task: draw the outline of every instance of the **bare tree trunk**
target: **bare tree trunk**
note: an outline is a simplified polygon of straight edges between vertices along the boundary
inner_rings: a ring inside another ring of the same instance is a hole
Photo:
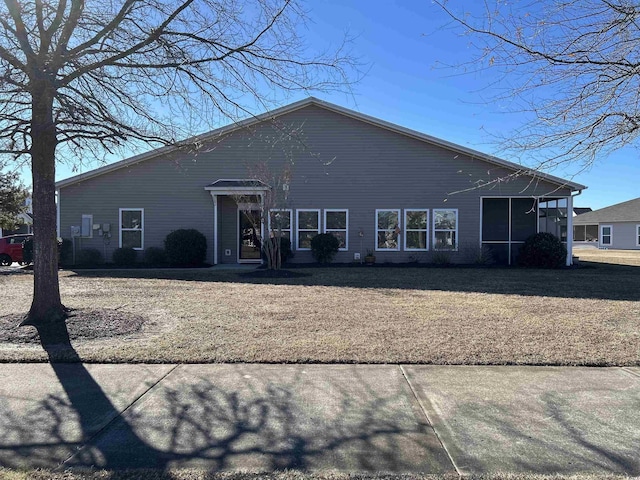
[[[57,220],[55,198],[55,152],[57,143],[55,127],[52,114],[53,100],[53,88],[35,87],[32,91],[31,155],[32,161],[34,231],[34,293],[31,308],[22,325],[42,325],[63,320],[66,316],[67,309],[61,303],[58,274],[58,258],[56,234]]]

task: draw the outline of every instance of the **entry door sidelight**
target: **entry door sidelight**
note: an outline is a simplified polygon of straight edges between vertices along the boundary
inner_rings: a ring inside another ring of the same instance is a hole
[[[261,258],[261,214],[260,210],[239,210],[239,230],[238,234],[239,242],[239,260],[255,260],[259,261]]]

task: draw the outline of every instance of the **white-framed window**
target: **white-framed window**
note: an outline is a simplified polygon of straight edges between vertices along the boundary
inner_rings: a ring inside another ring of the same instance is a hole
[[[636,246],[639,246],[640,248],[640,225],[636,225]]]
[[[297,250],[311,250],[311,239],[320,233],[320,209],[298,209],[296,212],[296,243]]]
[[[427,251],[429,247],[428,235],[429,213],[428,209],[404,209],[404,226],[405,230],[404,239],[404,251]]]
[[[376,238],[375,251],[399,251],[400,247],[399,236],[401,232],[400,217],[400,209],[376,209]]]
[[[459,242],[458,235],[458,209],[433,209],[433,250],[457,250]]]
[[[292,242],[292,209],[273,209],[269,211],[268,222],[268,231],[273,235],[281,234],[281,236],[287,238]]]
[[[612,239],[613,229],[612,225],[601,225],[600,228],[600,246],[611,246],[612,244]]]
[[[344,209],[324,209],[324,232],[334,235],[340,242],[339,250],[344,251],[348,250],[348,210]]]
[[[81,221],[81,237],[86,238],[93,238],[93,214],[83,214]]]
[[[136,250],[143,250],[144,246],[144,209],[140,208],[119,208],[119,244],[120,248],[132,248]]]

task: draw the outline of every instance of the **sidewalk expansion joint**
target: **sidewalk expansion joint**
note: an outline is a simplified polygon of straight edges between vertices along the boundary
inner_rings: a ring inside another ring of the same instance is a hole
[[[622,370],[636,377],[640,378],[640,372],[637,372],[627,367],[622,367]]]
[[[450,461],[458,476],[462,478],[463,476],[448,449],[444,443],[442,439],[438,433],[433,422],[428,413],[416,390],[409,379],[402,365],[398,365],[402,374],[410,389],[421,410],[427,421],[430,427],[433,431],[441,446],[446,453]]]
[[[55,472],[59,472],[63,470],[66,463],[81,452],[83,450],[94,440],[121,418],[129,410],[145,396],[179,367],[181,364],[176,364],[157,380],[153,383],[124,408],[120,411],[101,428],[87,439],[83,441],[82,445],[72,454],[58,465],[58,466],[51,471]]]

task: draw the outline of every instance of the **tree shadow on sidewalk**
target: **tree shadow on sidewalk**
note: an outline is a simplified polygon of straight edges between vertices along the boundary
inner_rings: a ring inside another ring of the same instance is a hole
[[[170,374],[172,381],[163,381],[122,414],[82,363],[56,363],[55,358],[76,356],[63,322],[52,327],[38,329],[43,346],[51,360],[51,367],[64,391],[40,399],[25,414],[19,415],[0,396],[0,467],[94,467],[110,469],[196,467],[212,471],[236,470],[267,471],[293,469],[303,471],[328,468],[365,472],[450,472],[452,467],[427,421],[414,411],[410,394],[394,385],[381,392],[370,378],[350,376],[348,380],[361,386],[362,395],[354,395],[344,379],[320,384],[299,373],[282,380],[275,370],[267,381],[252,370],[248,375],[246,369],[262,367],[238,365],[230,375],[223,378],[212,375],[209,367],[197,376],[187,368]],[[328,389],[321,395],[329,404],[314,404],[314,396],[308,393]],[[403,385],[402,376],[398,374],[397,385]],[[299,395],[300,389],[306,389],[306,398]],[[77,429],[69,428],[68,422],[75,422]]]

